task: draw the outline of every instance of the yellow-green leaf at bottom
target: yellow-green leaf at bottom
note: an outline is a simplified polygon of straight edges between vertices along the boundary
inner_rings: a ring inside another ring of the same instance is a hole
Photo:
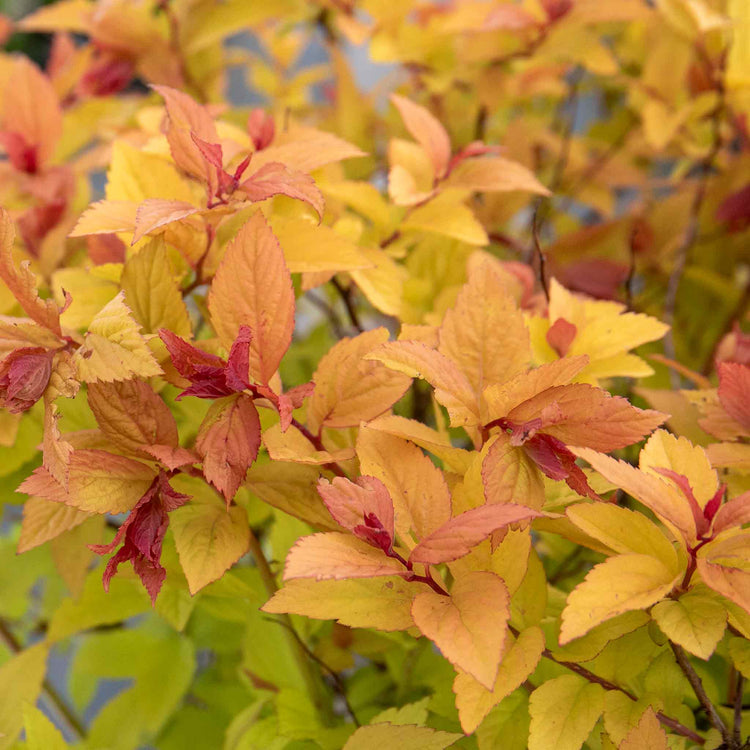
[[[35,703],[41,689],[46,669],[47,647],[42,644],[38,644],[15,655],[0,667],[0,750],[5,750],[13,746],[15,739],[23,726],[23,715],[22,711],[24,702]]]
[[[31,704],[27,703],[23,705],[23,725],[26,737],[26,750],[65,750],[68,746],[59,731],[43,712]]]
[[[738,637],[734,637],[729,640],[729,653],[736,668],[746,679],[750,679],[750,642],[746,639]]]
[[[723,634],[726,626],[727,612],[714,596],[698,591],[690,591],[677,600],[667,599],[656,604],[652,610],[652,616],[664,633],[672,640],[699,658],[706,660],[710,657]]]
[[[493,689],[489,691],[467,673],[459,671],[453,685],[453,690],[456,696],[456,703],[462,728],[468,734],[473,733],[492,708],[513,692],[535,669],[540,659],[545,646],[544,636],[540,628],[534,626],[523,631],[515,642],[508,646],[503,654]]]
[[[453,733],[438,731],[431,728],[412,725],[394,725],[387,723],[359,727],[349,739],[342,750],[383,750],[383,748],[404,748],[410,750],[443,750],[451,745],[459,739],[461,735]]]
[[[208,584],[216,580],[248,550],[250,538],[249,525],[245,511],[236,505],[228,509],[219,502],[202,502],[195,499],[170,514],[170,526],[173,531],[180,562],[188,582],[190,593],[194,594]]]
[[[603,711],[605,690],[599,685],[590,683],[575,675],[564,675],[548,681],[535,690],[531,696],[529,708],[531,719],[528,750],[579,750],[587,738]]]
[[[425,588],[422,584],[408,582],[397,576],[390,577],[316,581],[308,579],[291,579],[261,608],[266,613],[286,613],[302,615],[316,619],[335,620],[350,627],[363,627],[389,631],[404,630],[414,625],[410,610],[413,598]]]
[[[569,595],[562,617],[559,641],[561,645],[583,635],[600,623],[623,612],[647,608],[664,597],[673,587],[679,576],[679,572],[668,568],[658,558],[640,554],[627,554],[611,558],[595,566]]]

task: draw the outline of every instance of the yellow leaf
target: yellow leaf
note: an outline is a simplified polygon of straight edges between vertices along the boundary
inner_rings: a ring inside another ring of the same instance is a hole
[[[670,639],[701,659],[708,660],[722,637],[726,626],[727,611],[715,597],[697,590],[691,590],[676,600],[668,599],[658,603],[652,608],[652,616],[662,630]]]
[[[317,483],[321,473],[313,466],[276,460],[263,464],[256,462],[249,470],[245,484],[248,489],[268,504],[307,523],[316,529],[323,530],[339,530],[339,526],[335,523],[317,491]]]
[[[352,338],[341,339],[321,360],[313,376],[315,388],[308,402],[307,415],[309,429],[315,434],[322,426],[337,428],[358,426],[361,421],[369,421],[381,415],[403,396],[411,383],[410,378],[385,366],[380,362],[365,359],[366,355],[388,340],[389,334],[386,328],[376,328]]]
[[[469,208],[462,203],[463,191],[445,189],[439,195],[413,210],[401,225],[402,231],[415,230],[442,235],[456,239],[471,245],[482,246],[489,244],[489,240],[483,227]]]
[[[18,552],[22,553],[34,548],[83,523],[92,514],[67,505],[38,497],[30,497],[24,504],[21,531],[18,543]]]
[[[165,328],[184,338],[191,338],[192,329],[188,312],[177,285],[174,274],[163,239],[157,238],[152,240],[126,261],[121,278],[121,285],[125,295],[125,299],[131,310],[135,319],[146,333],[158,333],[159,328]]]
[[[489,385],[504,383],[522,372],[527,371],[531,357],[528,332],[523,316],[514,299],[508,294],[502,281],[494,272],[489,263],[473,269],[465,286],[460,290],[455,306],[447,312],[441,327],[438,351],[453,361],[466,376],[478,397]]]
[[[409,583],[397,576],[379,578],[321,581],[312,581],[308,579],[295,579],[287,581],[261,609],[268,613],[287,613],[325,620],[334,620],[349,627],[372,628],[389,632],[404,630],[414,626],[411,614],[411,604],[415,595],[422,592],[423,584]]]
[[[290,461],[304,464],[319,465],[349,460],[354,457],[354,448],[344,448],[325,450],[317,450],[308,439],[295,426],[291,426],[282,433],[280,424],[276,423],[263,431],[262,437],[263,443],[270,457],[275,461]]]
[[[628,733],[623,741],[619,746],[619,750],[642,750],[647,747],[650,750],[667,750],[668,746],[667,737],[666,733],[661,726],[657,717],[653,709],[650,707],[646,709],[637,725]]]
[[[679,540],[683,536],[692,542],[696,539],[695,521],[685,497],[670,483],[658,477],[639,470],[624,461],[620,461],[587,448],[575,448],[574,452],[585,460],[605,478],[638,500],[651,510],[663,521],[668,524]]]
[[[579,504],[566,508],[566,515],[576,526],[590,536],[598,540],[615,552],[622,554],[631,553],[649,555],[657,558],[670,569],[677,568],[678,560],[675,549],[658,527],[642,513],[607,503]]]
[[[268,147],[255,153],[252,160],[253,168],[258,169],[269,162],[279,162],[290,168],[308,173],[330,163],[367,155],[354,145],[332,134],[306,126],[293,123],[283,132],[278,132],[272,144]]]
[[[94,272],[105,267],[99,266],[94,269],[72,267],[59,269],[53,273],[52,286],[56,298],[60,303],[64,298],[64,292],[70,293],[73,303],[61,314],[61,322],[67,327],[77,329],[87,328],[98,312],[115,297],[119,290],[119,285],[115,279],[105,277]]]
[[[449,597],[430,591],[417,595],[412,606],[412,615],[419,630],[434,642],[444,656],[456,667],[468,673],[489,691],[495,684],[507,630],[503,627],[510,614],[508,591],[502,579],[490,572],[477,571],[468,573],[454,581]]]
[[[26,750],[64,750],[68,747],[61,733],[44,713],[29,702],[23,704],[23,725],[26,737]]]
[[[360,250],[357,245],[327,226],[314,224],[304,219],[295,218],[283,220],[277,219],[272,221],[273,230],[282,248],[287,266],[292,273],[327,271],[346,271],[371,267],[372,263]]]
[[[0,750],[7,750],[15,745],[15,740],[23,725],[23,703],[35,704],[40,692],[45,675],[48,650],[46,643],[39,643],[13,656],[0,667]]]
[[[136,148],[125,141],[119,140],[112,145],[112,157],[107,175],[106,196],[107,201],[123,201],[139,203],[149,198],[171,199],[192,203],[200,196],[180,174],[170,162],[162,157]]]
[[[38,8],[31,14],[20,20],[19,28],[31,32],[70,31],[80,33],[87,33],[91,25],[92,3],[88,0],[63,0],[52,5]]]
[[[359,248],[361,254],[367,261],[370,267],[351,271],[351,277],[368,300],[376,309],[387,315],[399,316],[401,312],[404,289],[404,285],[408,277],[408,272],[404,267],[393,260],[382,250],[378,248]]]
[[[339,182],[321,182],[319,186],[321,190],[326,196],[342,202],[351,207],[358,213],[370,220],[375,226],[386,231],[393,228],[393,213],[388,203],[375,186],[367,182],[343,181]]]
[[[743,0],[729,0],[727,10],[732,22],[733,37],[727,64],[726,79],[727,85],[733,88],[745,87],[750,86],[750,6]]]
[[[508,635],[495,683],[490,691],[466,672],[459,670],[453,684],[453,691],[456,696],[456,704],[463,731],[467,734],[473,733],[491,709],[522,684],[535,669],[545,647],[544,635],[539,627],[534,626],[521,632],[517,640]]]
[[[161,369],[155,360],[144,338],[139,332],[140,327],[133,318],[130,310],[124,302],[124,294],[121,292],[95,316],[90,325],[83,344],[76,352],[74,357],[80,381],[86,382],[127,380],[133,377],[150,377],[162,373]]]
[[[657,468],[666,468],[686,477],[701,508],[715,495],[719,485],[717,474],[712,467],[705,450],[701,447],[693,445],[684,437],[675,436],[665,430],[657,430],[649,439],[639,455],[639,466],[642,471],[658,476]]]
[[[362,426],[358,434],[357,449],[361,473],[380,479],[386,487],[393,501],[396,521],[396,532],[401,542],[409,548],[413,547],[412,532],[420,539],[430,534],[449,520],[451,516],[451,498],[449,489],[442,473],[418,447],[401,438]]]
[[[547,681],[531,694],[529,709],[531,720],[528,750],[579,750],[590,733],[603,710],[605,692],[600,685],[591,683],[576,675],[565,675]]]
[[[208,304],[212,323],[223,345],[229,349],[236,338],[241,325],[249,325],[252,335],[250,346],[250,374],[258,383],[267,384],[278,368],[280,362],[290,343],[294,326],[294,294],[291,278],[279,243],[259,211],[243,226],[227,248],[216,272],[208,297]]]
[[[452,187],[460,189],[466,189],[476,192],[499,192],[520,191],[529,192],[541,195],[550,195],[550,191],[539,182],[532,172],[520,163],[498,156],[474,158],[464,160],[453,169],[445,183],[446,187]]]
[[[451,155],[451,146],[448,134],[440,122],[425,108],[412,102],[404,97],[392,93],[390,99],[398,110],[408,131],[427,153],[433,166],[435,176],[440,180],[446,173]]]
[[[562,616],[559,643],[564,644],[583,635],[597,625],[623,612],[645,609],[665,597],[679,579],[679,571],[668,567],[660,560],[649,555],[639,554],[624,554],[609,559],[595,566],[569,595]]]
[[[247,516],[243,508],[236,506],[227,507],[209,491],[199,489],[200,482],[180,482],[179,487],[188,487],[193,496],[190,502],[170,513],[170,527],[173,532],[181,566],[187,579],[190,592],[192,596],[205,586],[221,577],[249,548],[250,532]]]
[[[409,750],[443,750],[456,742],[462,735],[433,729],[428,727],[407,724],[403,725],[393,725],[389,723],[379,723],[367,726],[362,726],[353,733],[344,746],[342,750],[382,750],[386,747],[397,748],[409,748]]]

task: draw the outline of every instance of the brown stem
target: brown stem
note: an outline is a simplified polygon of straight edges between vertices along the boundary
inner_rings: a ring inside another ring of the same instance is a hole
[[[344,304],[352,326],[360,333],[364,332],[364,328],[358,319],[358,315],[351,298],[351,288],[344,288],[336,278],[332,278],[331,283],[341,298]]]
[[[86,736],[86,731],[82,722],[75,714],[50,682],[46,678],[42,684],[42,697],[58,717],[60,724],[64,726],[75,740],[84,740]],[[23,648],[4,620],[0,619],[0,638],[9,650],[15,654],[22,652]]]
[[[291,424],[303,434],[316,450],[327,453],[327,449],[324,445],[319,435],[314,435],[306,426],[299,422],[296,418],[292,418]],[[347,474],[337,462],[323,463],[323,467],[330,470],[338,476],[346,478]]]
[[[673,331],[677,296],[680,284],[689,259],[690,251],[698,238],[700,226],[700,216],[707,190],[709,177],[716,159],[723,144],[721,133],[721,121],[725,108],[724,84],[720,80],[716,87],[720,100],[711,114],[713,133],[711,146],[708,153],[698,164],[700,174],[689,210],[687,224],[681,240],[675,252],[675,263],[668,280],[664,304],[664,319],[670,326],[664,340],[665,355],[671,359],[675,359],[675,348]],[[670,371],[673,389],[680,388],[679,377],[676,372]]]
[[[320,713],[325,724],[330,724],[332,718],[330,706],[322,686],[320,676],[313,672],[305,650],[301,648],[301,640],[294,629],[290,616],[286,614],[280,614],[279,619],[294,636],[289,638],[289,644],[297,666],[308,691],[309,696]],[[270,598],[278,590],[276,580],[258,539],[251,527],[250,531],[250,551],[253,557],[265,588]]]
[[[335,671],[323,660],[314,653],[304,642],[296,631],[290,627],[290,624],[279,619],[269,618],[274,622],[286,628],[298,642],[300,648],[304,651],[308,658],[315,662],[326,672],[330,675],[334,683],[337,694],[341,697],[352,720],[356,727],[360,727],[361,725],[348,699],[345,686],[339,674]]]
[[[729,749],[733,747],[732,737],[726,725],[706,693],[700,678],[694,669],[687,656],[681,646],[670,641],[670,645],[680,668],[688,680],[700,704],[703,708],[712,724],[720,733],[724,742]]]
[[[550,298],[548,284],[546,276],[546,257],[544,252],[541,247],[539,235],[539,205],[536,206],[532,223],[532,235],[534,246],[539,262],[539,276],[543,291],[548,302]]]
[[[740,671],[736,670],[734,689],[733,722],[733,740],[739,748],[742,742],[741,730],[742,728],[742,711],[743,705],[744,677]]]

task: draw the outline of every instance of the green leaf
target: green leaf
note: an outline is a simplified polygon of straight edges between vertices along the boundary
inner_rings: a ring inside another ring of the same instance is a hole
[[[227,509],[224,503],[206,487],[199,494],[195,495],[191,501],[170,514],[170,521],[181,565],[187,579],[190,593],[194,594],[208,584],[216,580],[238,560],[249,549],[250,531],[245,510],[235,505]]]
[[[528,743],[529,727],[530,721],[528,709],[529,703],[528,695],[525,690],[519,689],[508,696],[492,709],[482,723],[475,732],[480,750],[495,750],[501,746],[504,750],[526,750]]]
[[[385,747],[396,748],[407,748],[411,750],[443,750],[458,740],[463,735],[436,730],[426,727],[410,725],[375,724],[361,727],[352,735],[344,746],[343,750],[381,750]]]
[[[746,639],[737,637],[729,638],[728,648],[731,658],[736,668],[746,679],[750,679],[750,642]]]
[[[696,656],[705,660],[709,659],[726,629],[727,612],[715,596],[699,591],[689,591],[677,600],[667,599],[656,604],[651,611],[652,616],[664,633],[672,640]]]
[[[428,714],[429,696],[419,701],[407,704],[398,708],[394,707],[381,712],[371,720],[370,724],[387,723],[394,725],[410,724],[419,725],[423,725],[427,722]]]
[[[603,712],[605,691],[599,684],[590,683],[576,675],[564,675],[548,681],[536,689],[531,695],[529,709],[531,718],[529,740],[529,750],[579,750]]]
[[[23,703],[35,703],[40,692],[44,678],[48,651],[46,644],[38,644],[15,655],[0,667],[0,750],[5,750],[13,746],[15,740],[23,725]]]

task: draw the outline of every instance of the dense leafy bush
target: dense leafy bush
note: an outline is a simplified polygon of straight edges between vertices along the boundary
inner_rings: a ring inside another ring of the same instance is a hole
[[[0,748],[270,748],[490,748],[544,750],[745,747],[750,651],[750,342],[747,325],[750,201],[750,7],[746,0],[453,0],[316,0],[63,0],[1,27],[5,38],[52,39],[42,68],[19,53],[0,56],[0,170],[0,468],[4,514],[0,542]]]

